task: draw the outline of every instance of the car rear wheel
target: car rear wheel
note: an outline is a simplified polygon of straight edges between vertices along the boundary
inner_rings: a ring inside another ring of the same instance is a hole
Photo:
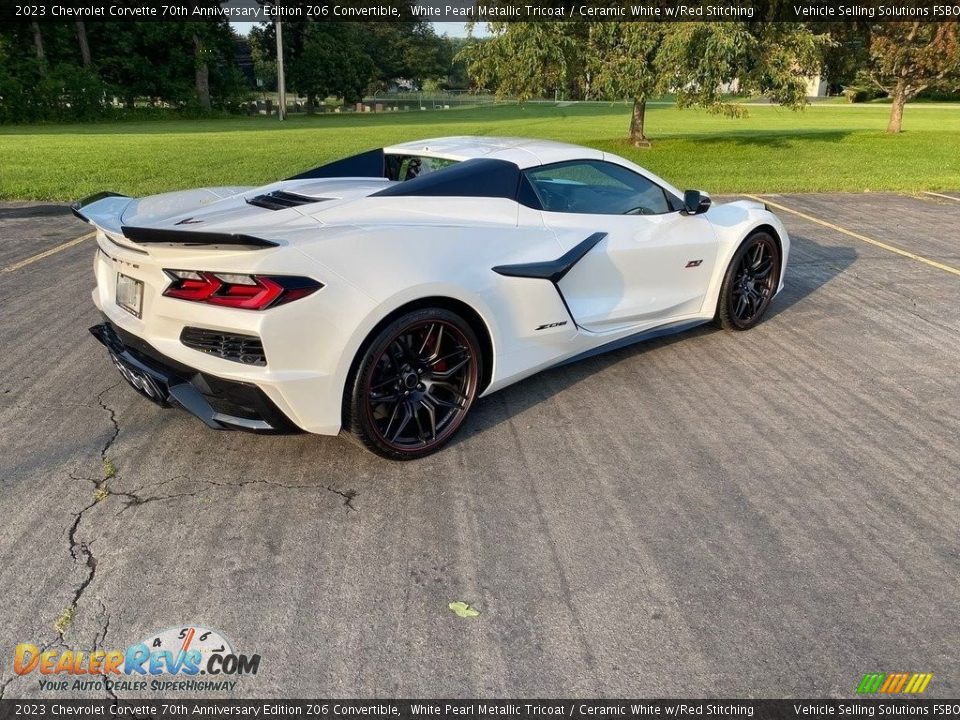
[[[347,426],[352,436],[368,449],[384,457],[403,460],[419,458],[437,451],[451,439],[463,423],[477,395],[482,360],[476,335],[461,317],[443,308],[427,308],[406,313],[381,329],[367,345],[353,375],[349,388]]]
[[[761,231],[749,236],[736,251],[727,270],[719,295],[716,320],[721,328],[737,331],[746,330],[758,324],[766,312],[779,284],[780,254],[776,241],[769,233]]]

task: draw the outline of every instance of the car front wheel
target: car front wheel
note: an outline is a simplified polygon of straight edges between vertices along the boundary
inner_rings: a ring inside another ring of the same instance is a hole
[[[737,331],[749,329],[759,323],[769,306],[779,282],[780,262],[780,253],[775,239],[767,232],[759,231],[746,238],[735,253],[727,270],[719,295],[716,321],[722,328]]]
[[[478,389],[482,360],[476,335],[467,323],[453,312],[440,308],[428,308],[409,312],[384,326],[367,345],[353,375],[349,388],[347,426],[352,436],[368,449],[384,457],[403,460],[419,458],[437,451],[451,439],[463,423],[476,397]]]

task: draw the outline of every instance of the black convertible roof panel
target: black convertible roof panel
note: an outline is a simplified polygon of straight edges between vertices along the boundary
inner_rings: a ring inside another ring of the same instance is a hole
[[[344,177],[370,177],[383,178],[385,174],[385,162],[383,149],[376,149],[345,158],[328,164],[317,167],[286,179],[291,180]]]
[[[372,197],[383,196],[482,197],[494,197],[516,199],[520,176],[520,170],[516,164],[502,160],[477,158],[464,161],[430,173],[388,187],[372,195]]]

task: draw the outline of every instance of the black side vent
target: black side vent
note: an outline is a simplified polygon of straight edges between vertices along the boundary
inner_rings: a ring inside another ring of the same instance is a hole
[[[199,351],[229,360],[248,365],[263,366],[267,364],[261,339],[257,336],[236,334],[194,327],[185,327],[181,333],[180,340],[186,346]]]
[[[278,190],[254,197],[246,200],[248,204],[272,210],[280,210],[296,206],[329,200],[331,198],[318,198],[310,197]]]

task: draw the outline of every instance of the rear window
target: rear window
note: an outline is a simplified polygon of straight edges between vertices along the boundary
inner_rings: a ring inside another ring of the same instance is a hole
[[[454,160],[414,155],[395,155],[387,154],[385,158],[385,175],[387,179],[394,181],[404,181],[429,174],[458,163]]]

